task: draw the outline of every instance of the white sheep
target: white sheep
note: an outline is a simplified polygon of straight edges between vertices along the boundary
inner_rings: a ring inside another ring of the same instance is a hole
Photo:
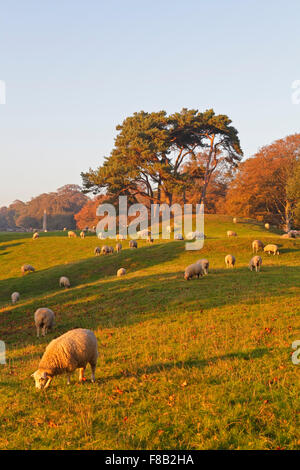
[[[190,232],[186,235],[186,239],[189,240],[199,239],[203,239],[205,238],[204,234],[198,231],[193,231],[195,232]]]
[[[206,259],[201,259],[196,262],[196,263],[200,264],[202,267],[204,274],[206,275],[208,274],[209,266],[209,261]]]
[[[257,272],[259,272],[262,264],[262,259],[261,257],[256,255],[257,256],[252,257],[252,258],[249,263],[249,268],[252,272],[254,268]]]
[[[119,270],[118,268],[117,275],[118,277],[122,276],[126,274],[126,272],[125,268],[120,268]]]
[[[101,248],[100,247],[96,247],[94,250],[94,252],[95,256],[99,256],[101,252]]]
[[[130,240],[129,243],[129,247],[132,248],[136,248],[138,247],[137,242],[136,240]]]
[[[122,244],[121,243],[117,243],[116,246],[116,252],[119,253],[122,249]]]
[[[85,232],[83,231],[81,231],[80,236],[81,239],[84,239],[85,237]]]
[[[187,280],[191,279],[193,276],[197,276],[199,280],[199,276],[203,276],[204,275],[204,271],[202,265],[198,263],[193,263],[195,264],[190,265],[186,268],[185,269],[184,275],[184,279]]]
[[[59,286],[61,287],[70,288],[70,283],[69,279],[65,276],[61,276],[59,280]]]
[[[263,250],[264,248],[264,243],[259,240],[254,240],[252,243],[252,249],[253,253],[257,253],[260,249]]]
[[[20,299],[20,295],[19,292],[13,292],[11,296],[12,304],[13,304],[17,303]]]
[[[299,238],[300,236],[300,230],[290,230],[288,233],[290,234],[292,238]]]
[[[237,233],[233,231],[229,230],[227,232],[227,237],[234,237],[232,236],[236,237],[237,235]]]
[[[68,377],[68,384],[70,384],[70,374],[79,368],[79,380],[81,383],[84,379],[84,372],[88,363],[91,367],[91,379],[94,384],[95,380],[95,373],[98,356],[98,348],[96,336],[91,330],[80,328],[69,331],[57,338],[51,341],[46,348],[37,370],[31,375],[34,377],[36,389],[46,389],[50,384],[54,376],[66,373]]]
[[[269,223],[265,223],[265,229],[269,230],[270,228],[270,224]]]
[[[108,245],[103,245],[101,249],[101,254],[104,255],[109,254],[110,252],[110,247],[106,246]]]
[[[26,264],[21,267],[21,271],[23,275],[27,272],[34,272],[35,270],[36,269],[32,266],[28,264]]]
[[[278,246],[275,244],[269,244],[264,247],[264,252],[268,253],[269,254],[273,253],[273,255],[279,255],[279,253]]]
[[[227,268],[231,267],[232,268],[234,267],[236,260],[234,255],[229,254],[225,256],[225,263]]]
[[[233,223],[237,224],[235,223],[237,223],[237,218],[235,216],[233,219]]]
[[[68,238],[76,238],[77,236],[75,232],[73,231],[69,231],[68,234]]]
[[[34,233],[32,238],[34,239],[32,240],[35,240],[39,238],[39,234],[40,233],[36,232]]]
[[[55,316],[54,313],[51,309],[45,308],[40,308],[38,309],[37,309],[34,315],[34,319],[37,332],[37,337],[39,337],[40,331],[41,328],[42,330],[42,335],[45,336],[49,330],[53,328]]]

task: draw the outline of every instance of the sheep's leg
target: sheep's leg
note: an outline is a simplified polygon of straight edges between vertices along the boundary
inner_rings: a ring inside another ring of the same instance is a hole
[[[79,381],[82,382],[84,378],[84,374],[85,368],[83,367],[79,369]]]
[[[67,376],[67,385],[70,385],[71,381],[70,383],[70,377],[71,377],[69,373]]]
[[[95,376],[96,364],[90,363],[91,367],[91,380],[93,384],[95,381]]]
[[[48,388],[52,380],[52,377],[48,377],[48,379],[44,388],[46,388],[44,389]]]
[[[37,336],[38,338],[40,333],[40,329],[38,326],[37,328]]]

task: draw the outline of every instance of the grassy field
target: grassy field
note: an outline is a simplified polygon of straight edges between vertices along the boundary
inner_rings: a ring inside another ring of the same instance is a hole
[[[95,246],[104,244],[91,235],[83,239],[68,239],[65,233],[46,233],[34,242],[29,234],[0,234],[0,339],[5,341],[7,349],[7,366],[0,365],[0,449],[293,449],[300,448],[299,423],[299,367],[291,362],[291,343],[299,338],[300,240],[279,239],[278,234],[253,223],[233,224],[227,217],[205,216],[206,241],[201,252],[185,251],[183,241],[156,241],[152,247],[141,241],[137,250],[128,250],[128,241],[123,242],[123,253],[97,257],[92,254]],[[90,328],[97,334],[99,348],[99,357],[95,385],[90,382],[90,369],[86,374],[88,381],[78,385],[78,374],[73,375],[71,386],[66,386],[66,377],[56,377],[47,391],[37,391],[30,376],[37,368],[46,345],[54,338],[75,327]],[[280,257],[262,254],[263,264],[261,273],[250,272],[247,266],[252,255],[251,243],[255,238],[280,244]],[[46,338],[36,338],[33,316],[35,310],[43,306],[51,308],[56,313],[56,327]],[[199,280],[183,281],[183,271],[187,265],[202,257],[208,257],[211,267],[209,275]],[[237,261],[235,269],[225,270],[224,258],[227,253],[235,254]],[[72,286],[69,290],[59,290],[58,280],[61,275],[69,276]],[[31,263],[37,272],[22,277],[20,268],[23,263]],[[15,306],[11,305],[10,296],[13,291],[21,292],[21,301]],[[125,267],[128,274],[123,278],[115,277],[118,267]],[[239,237],[227,239],[225,233],[229,229],[237,230]]]

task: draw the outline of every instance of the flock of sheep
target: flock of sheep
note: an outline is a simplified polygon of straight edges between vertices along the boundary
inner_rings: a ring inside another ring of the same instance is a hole
[[[190,280],[195,276],[199,277],[208,274],[209,265],[209,261],[206,259],[201,259],[191,265],[187,266],[184,273],[184,280]],[[265,246],[260,240],[254,240],[252,243],[252,248],[253,254],[261,250],[269,254],[273,253],[273,255],[279,255],[278,245],[274,244],[269,244]],[[259,272],[262,264],[262,257],[257,254],[251,258],[248,266],[251,271],[256,270],[254,271]],[[232,268],[235,266],[236,260],[235,256],[231,254],[225,255],[225,262],[226,268]],[[236,232],[228,231],[226,236],[237,236]]]
[[[75,369],[79,369],[79,381],[85,380],[84,373],[87,364],[90,364],[92,373],[91,376],[93,383],[95,380],[95,372],[98,355],[97,340],[94,334],[91,330],[81,328],[77,328],[67,332],[49,343],[39,364],[39,368],[32,375],[35,381],[36,388],[40,389],[48,387],[54,376],[65,373],[68,377],[68,385],[70,382],[70,375]],[[55,319],[55,314],[50,308],[38,308],[34,315],[34,321],[38,338],[40,333],[44,336],[52,329]],[[265,246],[260,240],[254,240],[252,244],[252,250],[254,255],[249,262],[249,267],[251,271],[259,272],[262,264],[262,258],[257,254],[260,249],[269,254],[279,255],[278,245],[274,244],[269,244]],[[184,272],[184,279],[188,280],[208,274],[209,270],[209,261],[206,259],[200,259],[195,263],[188,266]],[[104,245],[100,248],[98,245],[94,250],[94,256],[113,254],[115,250],[118,254],[122,249],[122,245],[119,241],[121,236],[117,236],[117,243],[115,249],[111,246]],[[225,256],[225,262],[226,268],[234,268],[236,260],[235,255],[229,254]],[[65,275],[59,278],[59,287],[70,288],[70,281]],[[24,264],[21,268],[22,275],[35,271],[34,267],[28,264]],[[13,305],[20,300],[20,295],[17,291],[11,295]],[[117,276],[125,276],[126,270],[122,267],[117,270]],[[129,247],[137,249],[138,245],[136,240],[130,240]],[[75,232],[69,230],[67,238],[74,238],[77,236]],[[227,231],[227,237],[237,236],[237,233],[233,231]],[[37,231],[33,236],[34,240],[40,237]],[[147,241],[153,244],[153,239],[148,235]],[[86,233],[81,232],[79,237],[84,238]]]
[[[76,328],[51,341],[47,347],[36,371],[32,375],[35,381],[36,388],[41,389],[46,389],[50,384],[54,376],[65,373],[68,377],[68,385],[70,382],[70,375],[74,370],[79,369],[79,382],[85,381],[84,372],[88,363],[91,367],[91,380],[95,383],[95,372],[98,355],[97,339],[91,330],[80,328]],[[38,308],[34,315],[34,321],[38,338],[41,332],[43,337],[53,328],[55,320],[55,314],[50,308]],[[115,248],[105,245],[101,247],[96,247],[94,252],[95,256],[111,254],[115,251],[118,253],[122,250],[122,244],[118,242]],[[59,280],[59,287],[70,288],[70,280],[65,276],[61,276]],[[23,275],[27,273],[35,272],[35,268],[31,265],[25,264],[20,268]],[[11,296],[12,303],[15,304],[20,300],[20,292],[14,292]],[[124,276],[127,271],[122,267],[117,270],[117,277]],[[130,240],[129,247],[137,249],[138,245],[136,240]],[[76,232],[68,231],[68,238],[77,238]],[[39,232],[33,233],[33,240],[39,239]],[[85,239],[85,233],[81,232],[80,237]],[[149,235],[148,242],[153,243],[152,239]]]

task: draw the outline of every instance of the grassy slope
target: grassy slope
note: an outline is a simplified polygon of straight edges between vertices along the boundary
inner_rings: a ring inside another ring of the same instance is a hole
[[[7,343],[8,366],[0,366],[0,448],[111,449],[250,449],[299,448],[299,369],[291,361],[291,342],[300,338],[299,323],[300,247],[297,240],[284,240],[254,224],[239,224],[235,226],[225,217],[205,216],[207,240],[201,252],[184,251],[184,242],[156,242],[152,247],[141,241],[138,250],[124,249],[122,253],[98,258],[93,256],[93,248],[101,243],[93,235],[84,240],[67,238],[65,234],[43,234],[37,242],[22,234],[0,234],[0,338]],[[37,368],[39,359],[50,340],[75,326],[94,329],[98,338],[100,356],[96,373],[98,383],[77,385],[77,372],[70,387],[66,386],[66,377],[56,377],[47,392],[37,392],[30,374]],[[256,238],[281,244],[281,255],[274,257],[263,254],[263,268],[261,274],[251,273],[246,267],[251,256],[251,241]],[[56,314],[56,328],[46,338],[36,339],[32,313],[40,306],[52,308]],[[183,268],[200,257],[207,257],[212,265],[208,277],[188,282],[183,280]],[[236,255],[237,265],[234,270],[225,270],[224,257],[228,252]],[[72,288],[66,291],[58,289],[58,279],[62,274],[70,277]],[[37,273],[21,277],[20,266],[27,261],[36,267]],[[14,307],[9,302],[10,295],[15,289],[22,294],[21,302]],[[238,232],[239,238],[229,240],[223,235],[232,228]],[[121,266],[127,268],[128,274],[123,278],[115,277],[116,270]]]

